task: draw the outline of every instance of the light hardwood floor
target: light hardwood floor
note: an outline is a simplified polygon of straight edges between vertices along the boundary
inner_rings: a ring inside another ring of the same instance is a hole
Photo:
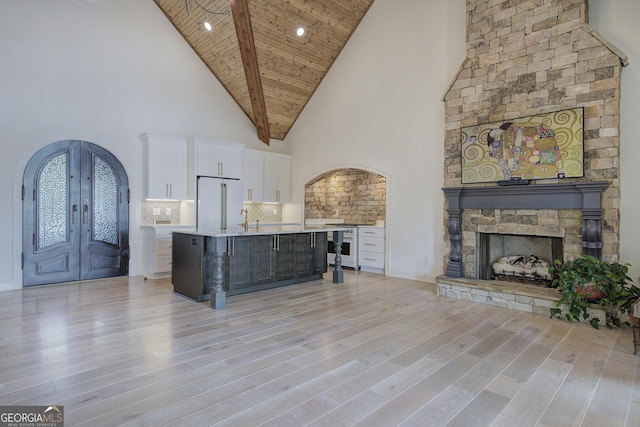
[[[216,311],[173,294],[169,280],[144,281],[137,276],[0,292],[0,405],[64,405],[66,425],[101,426],[115,425],[176,426],[352,426],[640,426],[640,359],[633,355],[631,328],[596,330],[585,324],[571,324],[543,316],[435,296],[433,284],[346,270],[344,285],[331,284],[329,272],[324,280],[227,298],[228,308]]]

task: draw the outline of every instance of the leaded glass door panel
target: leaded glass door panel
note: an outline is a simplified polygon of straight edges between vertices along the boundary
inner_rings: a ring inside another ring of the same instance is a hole
[[[116,276],[128,274],[128,180],[123,167],[113,155],[99,146],[81,141],[63,141],[45,147],[33,156],[25,170],[23,185],[23,282],[24,286]]]

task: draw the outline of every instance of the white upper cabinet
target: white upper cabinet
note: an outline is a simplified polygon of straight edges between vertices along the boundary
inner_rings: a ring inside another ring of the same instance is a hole
[[[141,137],[144,143],[145,161],[145,171],[144,178],[145,198],[150,199],[174,199],[181,200],[187,198],[187,145],[184,139],[145,133]]]
[[[264,202],[275,202],[286,203],[290,201],[290,185],[291,163],[290,157],[285,155],[265,154],[264,169]]]
[[[239,144],[219,141],[203,138],[195,137],[189,139],[189,146],[191,150],[190,159],[193,158],[196,176],[205,176],[231,178],[240,179],[242,174],[242,149],[243,145]]]
[[[244,192],[243,201],[254,202],[275,202],[286,203],[290,201],[290,182],[291,160],[290,156],[282,154],[274,154],[256,150],[244,149],[242,157],[242,165]]]
[[[264,201],[264,154],[258,151],[250,150],[243,150],[242,157],[242,177],[244,190],[243,195],[243,200],[251,202],[260,202]]]

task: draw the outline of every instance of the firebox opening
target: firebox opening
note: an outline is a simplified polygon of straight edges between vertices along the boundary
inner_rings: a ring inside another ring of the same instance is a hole
[[[478,279],[489,280],[506,280],[514,282],[533,284],[543,286],[550,286],[552,280],[544,274],[556,259],[563,261],[563,245],[561,237],[482,233],[477,233],[477,240],[477,273]]]

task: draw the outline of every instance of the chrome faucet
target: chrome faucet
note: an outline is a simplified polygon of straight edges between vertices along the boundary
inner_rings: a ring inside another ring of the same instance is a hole
[[[240,224],[244,229],[246,232],[248,229],[248,211],[246,208],[242,208],[244,209],[241,209],[241,213],[244,217],[244,220],[242,224]]]

